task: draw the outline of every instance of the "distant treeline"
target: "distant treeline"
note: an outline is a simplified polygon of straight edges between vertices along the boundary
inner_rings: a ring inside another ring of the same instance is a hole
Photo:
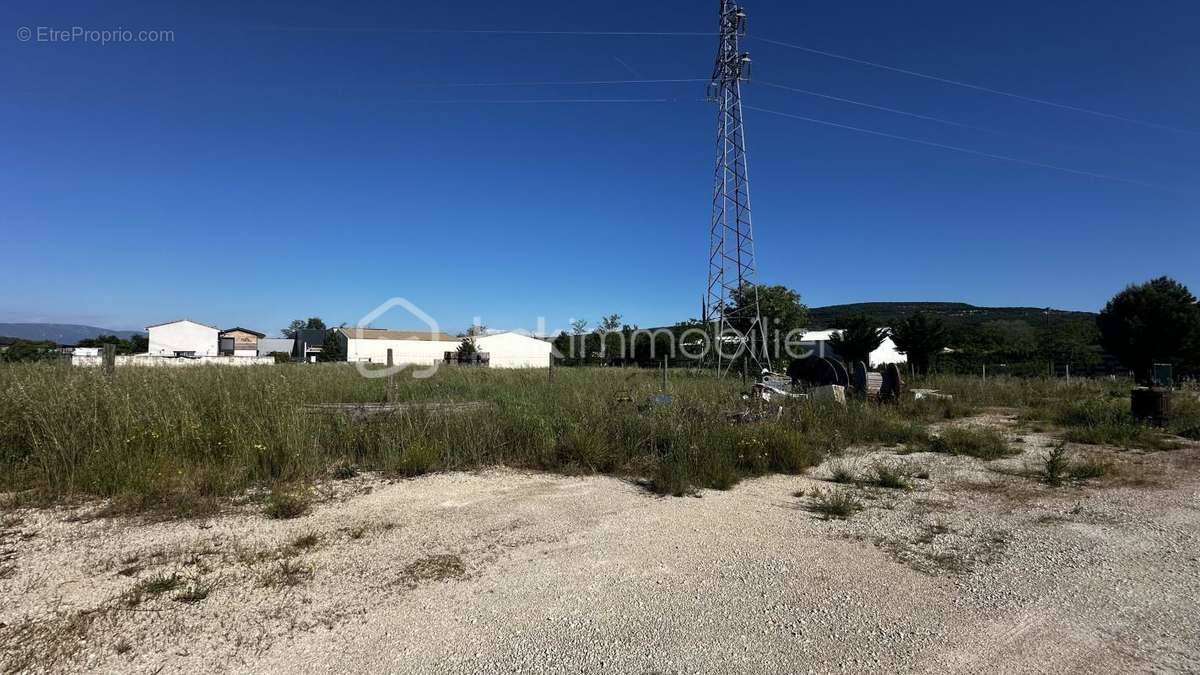
[[[0,336],[0,362],[28,362],[52,360],[62,358],[64,354],[59,347],[63,346],[51,341],[36,341]],[[116,354],[125,354],[144,353],[148,351],[148,336],[134,335],[127,340],[114,335],[102,335],[97,337],[84,339],[71,346],[80,347],[102,347],[109,344],[115,345]]]

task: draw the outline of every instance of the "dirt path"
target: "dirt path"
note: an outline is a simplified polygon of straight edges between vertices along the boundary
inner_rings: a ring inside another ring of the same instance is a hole
[[[106,672],[428,672],[557,671],[655,672],[944,671],[971,672],[1200,670],[1200,472],[1195,449],[1143,457],[1142,476],[1158,482],[1050,488],[1016,472],[1037,458],[1048,439],[1024,435],[1025,456],[987,464],[968,458],[921,454],[899,457],[879,452],[858,459],[863,468],[879,460],[904,464],[917,475],[912,492],[829,485],[823,466],[804,477],[769,477],[694,498],[657,498],[631,483],[603,477],[568,478],[504,471],[441,475],[393,483],[365,477],[335,484],[337,493],[300,520],[268,521],[253,507],[203,522],[143,524],[129,520],[67,521],[67,511],[27,511],[6,516],[0,551],[12,551],[12,569],[0,582],[0,640],[4,669]],[[826,520],[810,511],[813,490],[852,489],[866,507],[849,520]]]

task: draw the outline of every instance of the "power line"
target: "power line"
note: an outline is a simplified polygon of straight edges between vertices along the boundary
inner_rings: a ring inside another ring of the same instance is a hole
[[[505,35],[590,36],[619,37],[711,37],[719,34],[713,32],[665,31],[581,31],[559,30],[518,30],[496,29],[408,29],[388,27],[335,27],[313,26],[261,26],[249,30],[272,32],[318,32],[341,33],[387,33],[410,34],[460,34]]]
[[[993,88],[906,69],[786,42],[760,37],[754,37],[760,41],[775,45],[898,73],[983,92],[1047,106],[1162,130],[1191,135],[1200,135],[1198,131],[1169,126],[1096,110],[1023,95]]]
[[[887,112],[895,114],[970,130],[978,131],[1000,135],[1014,135],[1008,132],[976,126],[951,120],[925,115],[836,96],[756,79],[753,84],[804,94],[810,96]]]
[[[475,87],[504,87],[527,86],[553,86],[649,84],[709,82],[709,78],[675,78],[673,79],[640,79],[618,80],[579,80],[557,81],[521,81],[499,82],[451,83],[417,83],[405,86],[428,87],[462,88]]]
[[[1019,138],[1079,150],[1091,150],[1077,145],[1071,144],[1027,134],[1007,131],[974,125],[947,119],[879,105],[818,92],[760,80],[754,80],[755,84],[848,104],[891,113],[916,119],[933,122],[953,127],[1011,138]]]
[[[1125,183],[1179,194],[1178,190],[1171,188],[1126,178],[1039,162],[1010,156],[991,153],[873,130],[749,105],[744,105],[746,109],[846,130],[948,150],[985,158],[1058,171],[1105,180]]]
[[[607,103],[613,104],[626,103],[668,103],[691,102],[704,102],[704,99],[656,98],[629,98],[589,99],[573,98],[571,99],[405,99],[386,101],[390,103],[449,103],[472,104],[540,104]]]

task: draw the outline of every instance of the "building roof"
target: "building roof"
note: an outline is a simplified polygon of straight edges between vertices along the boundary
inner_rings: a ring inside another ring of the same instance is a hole
[[[220,331],[221,334],[231,333],[237,331],[248,333],[253,335],[261,339],[265,337],[265,334],[249,329],[241,327],[234,327]]]
[[[163,326],[177,323],[186,322],[192,323],[214,329],[219,331],[220,329],[216,327],[186,318],[182,318],[176,320],[164,322],[157,324],[146,326],[147,330],[151,328]]]
[[[396,340],[437,341],[456,341],[459,340],[443,332],[432,332],[428,330],[398,330],[367,328],[343,327],[338,329],[347,339]]]
[[[801,341],[829,341],[833,335],[841,332],[840,329],[831,329],[833,330],[807,331],[801,337]]]

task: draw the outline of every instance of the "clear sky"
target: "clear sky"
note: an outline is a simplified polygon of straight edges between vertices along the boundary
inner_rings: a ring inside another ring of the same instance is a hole
[[[670,0],[648,3],[458,0],[451,2],[307,3],[5,2],[0,11],[0,258],[6,277],[0,321],[56,321],[133,328],[184,316],[223,326],[241,325],[273,333],[295,316],[353,323],[389,297],[406,297],[453,331],[479,316],[492,327],[565,328],[568,319],[620,312],[630,324],[658,325],[697,315],[705,282],[715,114],[700,82],[452,87],[427,85],[708,78],[717,40],[711,35],[549,35],[411,31],[422,30],[713,32],[717,2]],[[746,105],[1130,182],[1008,161],[751,110],[746,113],[760,281],[795,287],[810,305],[885,300],[940,300],[1094,310],[1128,282],[1168,273],[1199,291],[1200,5],[1193,1],[829,2],[746,0],[754,80],[743,90]],[[170,43],[46,42],[37,29],[173,30]],[[1134,120],[1120,120],[931,80],[782,46],[761,37]],[[766,86],[768,82],[943,120],[922,119]],[[414,319],[390,314],[376,325],[413,328]]]

